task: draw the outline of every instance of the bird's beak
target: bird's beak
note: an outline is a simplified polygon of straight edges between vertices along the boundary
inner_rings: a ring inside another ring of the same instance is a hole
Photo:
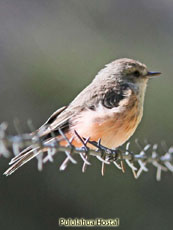
[[[150,72],[150,70],[147,74],[148,77],[151,78],[157,76],[158,76],[162,73],[160,72]]]

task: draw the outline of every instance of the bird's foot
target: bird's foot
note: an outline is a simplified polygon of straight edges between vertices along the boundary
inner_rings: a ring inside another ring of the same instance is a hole
[[[121,150],[119,148],[113,149],[108,148],[102,145],[101,144],[101,140],[97,141],[99,142],[93,141],[89,141],[87,142],[93,145],[93,146],[98,148],[98,151],[102,152],[101,153],[101,157],[105,159],[106,157],[108,160],[109,161],[116,161],[118,159],[121,152]]]

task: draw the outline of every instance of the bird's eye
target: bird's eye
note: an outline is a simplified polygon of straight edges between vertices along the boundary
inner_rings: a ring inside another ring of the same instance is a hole
[[[132,74],[136,77],[139,77],[140,76],[140,72],[138,71],[136,71]]]

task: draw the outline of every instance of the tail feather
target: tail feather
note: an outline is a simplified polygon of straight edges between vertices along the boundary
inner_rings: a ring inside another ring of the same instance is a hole
[[[19,154],[12,158],[10,162],[9,161],[9,165],[13,164],[20,159],[23,158],[24,155],[33,149],[32,146],[30,146],[28,147],[21,152]]]
[[[38,155],[42,152],[48,151],[46,147],[43,148],[39,147],[33,147],[32,145],[30,146],[23,150],[23,151],[13,158],[11,160],[8,164],[12,166],[8,168],[4,173],[4,175],[8,176],[10,175],[23,165]],[[54,138],[52,138],[50,139],[44,142],[47,143],[48,143],[54,140]]]
[[[31,133],[31,137],[34,140],[35,137],[40,138],[43,142],[44,143],[48,143],[54,140],[56,138],[52,137],[52,133],[54,133],[56,137],[57,141],[59,136],[59,139],[61,135],[60,135],[58,130],[61,126],[62,131],[69,128],[69,120],[72,116],[73,112],[71,110],[67,110],[67,112],[63,112],[67,109],[66,105],[55,112],[53,114],[39,129]],[[7,176],[10,175],[20,167],[38,155],[42,152],[48,151],[49,150],[45,147],[35,147],[33,144],[25,149],[11,160],[9,164],[10,165],[12,165],[3,174]],[[61,142],[64,138],[62,136],[60,140]],[[67,144],[66,140],[64,144]],[[60,114],[63,113],[61,117]]]
[[[26,153],[22,156],[20,156],[18,160],[14,161],[14,164],[4,172],[4,175],[8,176],[10,175],[23,165],[39,154],[41,150],[40,150],[37,148],[33,149],[30,150],[30,151]]]

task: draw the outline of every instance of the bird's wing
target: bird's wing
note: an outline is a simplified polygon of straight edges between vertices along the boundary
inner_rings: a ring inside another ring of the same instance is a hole
[[[63,132],[66,128],[68,129],[70,121],[71,120],[81,111],[86,108],[93,104],[94,105],[95,105],[97,96],[97,90],[92,88],[91,85],[90,85],[83,90],[72,102],[68,107],[63,107],[59,109],[51,115],[49,119],[37,130],[35,132],[31,133],[32,137],[37,136],[43,140],[44,141],[45,141],[50,138],[52,138],[52,133],[56,134],[54,135],[59,135],[59,129],[60,127]],[[31,145],[11,160],[9,164],[12,166],[4,172],[6,176],[10,175],[20,167],[30,160],[35,157],[40,153],[39,148],[39,147],[35,148],[35,147]]]
[[[68,121],[70,117],[70,115],[67,111],[67,113],[63,113],[65,114],[59,118],[58,117],[67,107],[68,106],[64,106],[53,113],[50,117],[39,129],[32,133],[31,132],[31,136],[37,136],[41,138],[46,136],[52,132],[53,132],[53,128],[52,125],[55,121],[56,119],[56,126],[57,128],[60,127],[63,129],[63,128],[68,126]],[[16,156],[10,160],[12,161],[9,162],[10,165],[15,163],[22,159],[24,159],[22,158],[28,154],[28,153],[33,152],[34,149],[32,145],[26,148]]]
[[[33,137],[35,135],[39,135],[37,136],[42,137],[49,134],[54,131],[55,127],[63,129],[65,125],[66,126],[67,126],[69,118],[70,118],[70,113],[66,110],[67,108],[67,106],[64,106],[54,112],[48,119],[39,129],[32,133]],[[64,113],[63,114],[63,115],[60,114]]]

